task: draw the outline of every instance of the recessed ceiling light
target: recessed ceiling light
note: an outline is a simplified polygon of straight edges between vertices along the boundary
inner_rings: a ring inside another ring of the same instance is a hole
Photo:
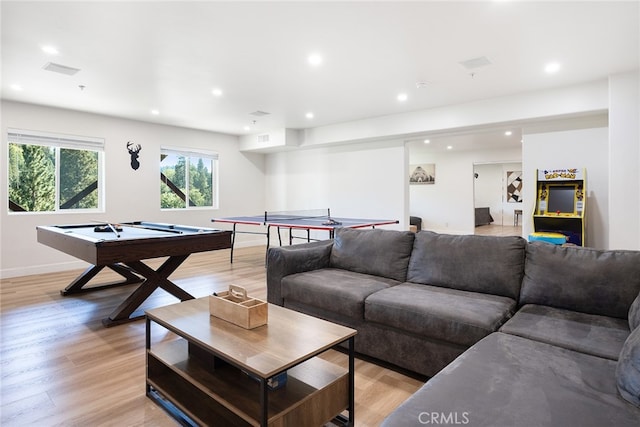
[[[223,93],[221,89],[217,88],[215,88],[212,90],[212,94],[215,96],[222,96]]]
[[[397,100],[401,102],[403,102],[407,100],[408,99],[408,95],[405,93],[401,93],[397,95]]]
[[[505,135],[507,136],[511,136],[512,135],[512,131],[505,131]]]
[[[546,65],[544,69],[546,73],[550,74],[558,72],[560,68],[560,64],[556,62],[551,62]]]
[[[308,63],[313,66],[318,66],[322,64],[323,60],[322,56],[319,54],[315,53],[308,56]]]
[[[160,114],[159,110],[155,109],[153,109],[152,111],[151,109],[151,114],[155,115],[159,115]]]
[[[425,139],[423,142],[425,143],[423,144],[429,144],[430,142],[430,140],[429,139]]]
[[[453,146],[449,145],[445,148],[448,150],[452,150],[453,148]]]
[[[306,118],[310,119],[314,118],[314,114],[311,112],[307,112],[305,115]]]
[[[250,126],[245,126],[242,128],[246,131],[247,131],[251,130]]]
[[[42,46],[42,51],[50,55],[55,55],[59,54],[59,51],[54,46],[46,45],[47,46]]]
[[[17,84],[13,84],[9,87],[12,87],[10,88],[16,91],[22,91],[23,89],[21,85]]]

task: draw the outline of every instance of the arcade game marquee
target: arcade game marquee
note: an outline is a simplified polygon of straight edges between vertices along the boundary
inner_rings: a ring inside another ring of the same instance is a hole
[[[586,169],[537,169],[536,196],[536,204],[533,216],[534,233],[529,236],[529,241],[541,240],[556,244],[571,244],[579,246],[585,246],[586,231],[585,226],[586,198]]]

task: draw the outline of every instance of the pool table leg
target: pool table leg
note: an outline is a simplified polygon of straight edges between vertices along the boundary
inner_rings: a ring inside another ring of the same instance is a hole
[[[89,267],[63,290],[60,291],[61,295],[65,296],[66,295],[92,291],[118,286],[128,285],[130,284],[142,282],[144,279],[136,274],[128,268],[119,264],[115,264],[111,265],[107,265],[110,269],[122,276],[125,280],[121,282],[110,283],[84,288],[84,286],[98,274],[106,266],[98,266],[92,265]]]
[[[136,261],[126,262],[125,264],[137,273],[145,277],[147,279],[113,311],[108,318],[102,320],[103,325],[108,327],[143,318],[145,314],[132,315],[137,308],[159,287],[182,301],[194,299],[195,297],[173,283],[168,278],[186,259],[190,255],[182,255],[180,256],[171,256],[156,270],[154,270],[140,261]]]

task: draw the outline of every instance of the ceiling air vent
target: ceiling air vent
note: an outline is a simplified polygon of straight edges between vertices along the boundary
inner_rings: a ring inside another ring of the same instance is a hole
[[[44,70],[55,72],[71,76],[76,74],[80,69],[75,68],[62,65],[54,63],[48,62],[43,67]]]
[[[260,143],[268,143],[270,138],[269,134],[260,134],[262,135],[257,135],[257,142]]]
[[[492,64],[491,63],[491,62],[487,57],[483,56],[460,62],[461,65],[465,68],[469,70],[470,70],[478,68]]]
[[[259,110],[258,110],[251,113],[249,114],[253,116],[260,117],[265,116],[270,114],[270,113]]]

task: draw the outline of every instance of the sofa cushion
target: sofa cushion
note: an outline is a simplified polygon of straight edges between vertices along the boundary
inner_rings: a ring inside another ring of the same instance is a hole
[[[526,241],[520,237],[514,236],[509,237],[438,234],[427,230],[416,235],[406,281],[469,291],[505,296],[517,300],[523,276]]]
[[[620,354],[616,370],[616,381],[618,390],[623,398],[640,409],[640,328],[635,328],[626,341]]]
[[[628,319],[629,325],[629,329],[633,331],[635,329],[640,325],[640,292],[636,297],[629,310]]]
[[[640,291],[640,251],[608,251],[577,247],[564,247],[541,242],[532,242],[527,247],[525,271],[520,298],[520,305],[533,304],[549,306],[587,313],[626,319],[631,305]]]
[[[286,276],[282,280],[282,290],[284,301],[295,301],[341,314],[352,318],[363,319],[364,314],[364,300],[370,294],[385,288],[398,284],[399,282],[381,277],[369,275],[338,269],[320,269]]]
[[[623,345],[629,334],[628,324],[625,320],[605,316],[593,315],[538,305],[525,305],[509,320],[502,327],[500,331],[530,339],[613,360],[617,360]]]
[[[422,336],[462,345],[469,346],[498,329],[513,312],[516,306],[515,301],[510,298],[411,283],[404,283],[397,286],[379,291],[368,296],[365,302],[365,320],[378,323]]]
[[[407,231],[372,229],[363,230],[346,228],[337,228],[335,231],[334,242],[330,258],[331,267],[367,274],[380,276],[404,282],[406,278],[408,264],[412,249],[415,234]]]
[[[382,425],[386,427],[397,427],[438,424],[448,424],[442,420],[457,418],[458,423],[470,426],[551,427],[568,427],[637,426],[640,419],[640,410],[618,396],[615,381],[616,362],[519,337],[501,333],[494,333],[477,343],[432,378],[426,384],[385,419]],[[440,422],[433,422],[436,416]]]

